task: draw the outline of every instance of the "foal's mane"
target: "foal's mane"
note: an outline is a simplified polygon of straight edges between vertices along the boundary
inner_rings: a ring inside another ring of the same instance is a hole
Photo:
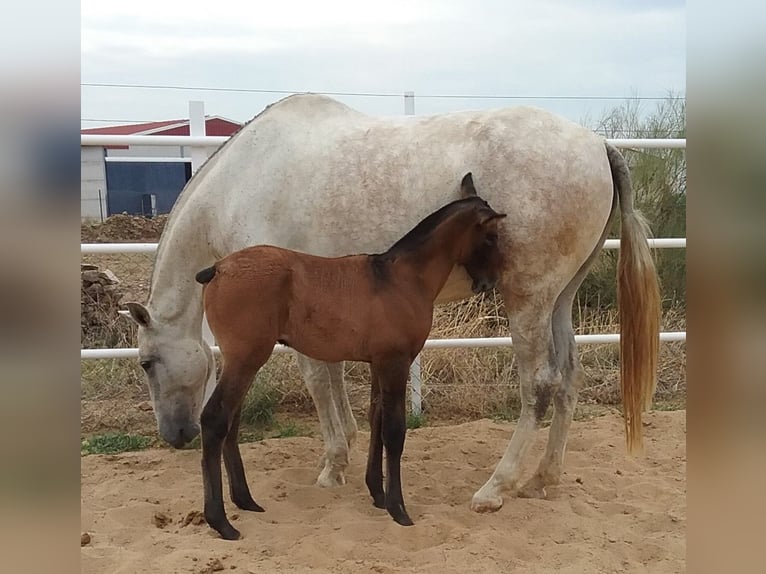
[[[478,205],[483,206],[487,206],[486,201],[476,195],[451,202],[438,210],[432,213],[420,222],[404,236],[400,239],[384,253],[379,256],[396,256],[419,248],[444,221],[453,215],[469,206]]]
[[[445,220],[469,206],[475,205],[488,206],[487,202],[478,196],[473,196],[454,201],[433,212],[420,222],[386,251],[382,253],[369,255],[370,264],[374,278],[378,281],[385,281],[388,277],[389,270],[388,263],[400,256],[418,249]]]

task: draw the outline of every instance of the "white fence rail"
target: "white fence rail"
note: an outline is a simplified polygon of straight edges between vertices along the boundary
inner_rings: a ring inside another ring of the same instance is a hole
[[[230,136],[190,136],[170,135],[166,136],[160,135],[119,135],[81,134],[81,146],[128,146],[132,145],[149,146],[165,146],[176,147],[180,146],[201,147],[208,147],[219,146],[226,142]],[[640,138],[629,139],[621,138],[607,138],[606,140],[617,147],[622,148],[663,149],[686,149],[686,138],[672,139],[662,139]]]
[[[81,244],[81,254],[86,255],[109,254],[151,254],[156,252],[158,243],[92,243],[90,244]],[[650,248],[686,248],[686,238],[657,238],[648,240],[648,244]],[[617,239],[609,239],[604,242],[603,249],[618,249],[621,241]]]
[[[110,135],[81,134],[81,146],[191,146],[194,154],[193,171],[202,163],[199,153],[201,148],[210,148],[220,146],[228,140],[230,136],[215,136],[193,135],[188,136]],[[468,348],[512,346],[512,337],[482,338],[428,339],[423,349],[470,347]],[[82,255],[154,253],[157,248],[157,243],[112,243],[108,244],[81,244]],[[619,148],[664,149],[686,149],[686,139],[607,139],[607,141]],[[81,360],[133,358],[138,357],[138,348],[114,348],[110,349],[81,349]],[[415,414],[420,414],[421,387],[419,361],[411,368],[412,409]],[[619,334],[576,335],[575,340],[578,344],[609,344],[619,342]],[[686,248],[686,238],[659,238],[648,240],[651,248]],[[204,128],[204,109],[199,102],[190,102],[190,115],[194,133],[199,133],[200,122]],[[660,342],[686,342],[686,332],[660,332]],[[605,240],[604,249],[619,249],[619,239]],[[290,349],[277,344],[273,352],[285,352]],[[215,353],[219,352],[218,347],[212,347]],[[180,160],[176,157],[175,161],[190,161],[187,159]]]
[[[428,339],[425,344],[424,349],[475,348],[484,348],[512,346],[512,337],[490,337],[488,338],[464,338],[442,339]],[[81,360],[138,358],[138,348],[119,348],[117,349],[81,349]],[[606,344],[619,343],[620,334],[592,334],[590,335],[575,335],[575,341],[579,344]],[[659,341],[666,342],[686,342],[686,332],[661,332]],[[289,347],[278,344],[274,348],[274,353],[283,353],[291,351]],[[220,348],[212,345],[213,354],[220,355]]]

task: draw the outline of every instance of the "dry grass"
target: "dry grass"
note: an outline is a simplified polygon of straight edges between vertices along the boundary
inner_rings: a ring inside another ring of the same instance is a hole
[[[486,417],[514,419],[519,411],[518,376],[513,349],[507,347],[487,348],[434,349],[424,352],[421,364],[424,412],[429,424],[470,420]],[[155,434],[153,415],[147,407],[148,395],[142,373],[134,359],[82,362],[82,430],[84,434],[116,430]],[[508,336],[508,324],[500,297],[490,295],[437,307],[431,338]],[[576,417],[581,418],[620,403],[618,346],[606,345],[581,345],[580,354],[586,376]],[[270,387],[277,395],[276,415],[278,419],[316,417],[313,403],[291,354],[276,354],[259,373],[255,385]],[[655,401],[659,408],[684,408],[686,395],[685,343],[662,343],[660,350],[659,379]],[[364,426],[369,393],[369,377],[367,365],[362,363],[346,363],[346,381],[351,404],[360,424]],[[618,332],[617,314],[613,311],[599,312],[579,308],[574,311],[578,334]],[[124,316],[110,325],[125,346],[135,346],[135,328]],[[663,315],[662,330],[681,330],[685,328],[684,310],[670,310]]]
[[[433,349],[423,353],[421,366],[424,410],[429,424],[470,420],[485,417],[514,419],[519,411],[518,376],[513,349],[507,347],[487,348]],[[148,393],[142,374],[135,360],[82,361],[82,430],[84,434],[116,430],[156,434],[151,410],[147,409]],[[482,337],[509,336],[508,323],[501,298],[494,294],[436,307],[431,338]],[[579,352],[586,375],[576,417],[583,417],[620,404],[618,345],[580,345]],[[278,396],[276,411],[277,418],[298,418],[305,421],[316,417],[313,403],[291,354],[276,354],[259,373],[256,385],[268,385]],[[686,394],[685,343],[662,343],[660,347],[659,379],[654,402],[659,408],[684,408]],[[83,260],[112,270],[122,282],[123,302],[131,300],[146,301],[153,257],[144,255],[86,256]],[[368,366],[361,363],[346,363],[346,381],[351,404],[361,426],[365,425],[369,391]],[[575,307],[574,320],[578,334],[618,333],[617,311]],[[117,341],[122,346],[136,346],[136,329],[128,318],[120,317],[103,326],[98,341],[84,336],[83,347],[110,346],[104,343]],[[685,330],[685,310],[671,309],[663,313],[662,330]]]

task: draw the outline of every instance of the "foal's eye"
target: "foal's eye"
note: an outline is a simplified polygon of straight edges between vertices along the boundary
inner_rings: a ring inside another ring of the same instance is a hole
[[[146,373],[151,368],[153,364],[153,360],[143,360],[139,363],[141,367]]]

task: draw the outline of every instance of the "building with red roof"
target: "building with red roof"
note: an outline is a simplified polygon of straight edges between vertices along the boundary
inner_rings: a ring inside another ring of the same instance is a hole
[[[187,146],[171,146],[132,145],[128,146],[81,146],[81,220],[102,220],[112,214],[121,213],[151,216],[169,212],[181,191],[191,176],[191,149]],[[171,120],[81,129],[81,134],[116,135],[190,135],[190,121],[186,119]],[[211,136],[231,136],[242,127],[241,123],[218,116],[205,116],[205,134]],[[211,153],[218,147],[214,145],[207,151]]]

